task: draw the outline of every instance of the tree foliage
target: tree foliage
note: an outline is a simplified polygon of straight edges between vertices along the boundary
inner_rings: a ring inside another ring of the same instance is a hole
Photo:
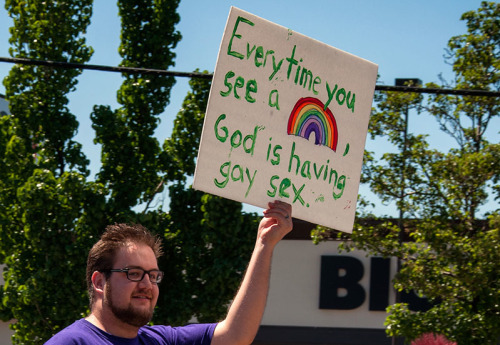
[[[97,178],[111,190],[110,211],[117,216],[127,212],[138,203],[146,202],[154,196],[162,180],[159,173],[164,163],[160,158],[160,146],[154,135],[160,116],[169,101],[170,90],[176,80],[170,76],[131,74],[124,74],[124,81],[117,94],[117,100],[122,107],[113,111],[107,106],[95,106],[91,117],[96,134],[95,142],[101,144],[102,152],[102,167]],[[180,18],[176,12],[178,1],[127,0],[118,2],[119,14],[122,19],[122,31],[119,52],[123,59],[121,65],[127,67],[146,67],[158,69],[167,69],[174,64],[175,55],[172,51],[182,36],[174,29]]]
[[[22,321],[13,324],[16,343],[40,343],[70,315],[81,314],[86,308],[85,298],[82,292],[84,269],[81,263],[92,227],[86,228],[98,215],[103,196],[98,185],[86,182],[88,162],[81,150],[81,145],[72,140],[78,125],[75,116],[68,110],[66,94],[74,89],[80,71],[31,66],[15,65],[4,82],[12,115],[1,117],[0,158],[0,262],[6,263],[7,269],[4,273],[5,284],[0,291],[2,320],[14,319]],[[5,6],[14,22],[11,32],[10,55],[35,59],[85,63],[90,59],[93,50],[86,45],[83,36],[91,16],[91,1],[41,2],[5,1]]]
[[[388,257],[397,257],[402,261],[402,267],[395,280],[395,288],[399,291],[413,290],[429,299],[434,304],[429,310],[422,312],[411,312],[406,304],[396,303],[388,308],[389,314],[386,323],[388,336],[405,336],[409,341],[425,333],[442,334],[461,344],[496,344],[500,335],[500,217],[498,209],[482,215],[479,208],[490,198],[499,199],[500,146],[499,142],[489,142],[486,134],[495,118],[499,117],[500,102],[498,98],[446,95],[435,95],[424,99],[420,95],[389,92],[378,96],[377,106],[372,115],[370,133],[372,137],[384,137],[397,147],[396,153],[386,153],[377,161],[373,153],[367,153],[362,178],[384,202],[396,202],[404,217],[402,222],[386,220],[375,226],[365,226],[360,218],[346,249],[357,248]],[[431,84],[427,86],[499,91],[500,63],[500,4],[483,2],[478,10],[465,13],[462,18],[467,23],[468,33],[450,38],[447,51],[447,60],[453,68],[455,79],[449,83],[443,80],[443,85]],[[427,112],[437,120],[443,135],[450,135],[457,144],[446,153],[430,147],[427,136],[408,133],[405,140],[405,113],[411,109]]]
[[[214,321],[222,317],[237,288],[250,253],[256,226],[255,216],[241,213],[241,204],[197,192],[187,186],[193,172],[210,85],[209,81],[191,81],[192,92],[188,94],[176,119],[173,134],[161,147],[155,134],[160,115],[169,102],[170,90],[175,81],[172,77],[145,74],[123,75],[124,81],[117,94],[119,109],[96,104],[91,115],[92,125],[96,133],[94,141],[101,145],[101,167],[94,181],[89,179],[88,161],[74,137],[79,124],[67,107],[67,94],[75,90],[80,70],[16,65],[4,82],[11,115],[0,117],[0,262],[6,265],[4,286],[0,286],[0,316],[2,320],[16,320],[13,324],[15,344],[42,344],[53,334],[88,312],[84,273],[88,250],[109,223],[120,222],[138,222],[164,237],[165,255],[159,263],[168,278],[161,284],[161,295],[154,321],[176,325],[187,323],[194,315],[201,321]],[[92,0],[32,2],[7,0],[5,5],[13,21],[10,55],[37,59],[86,63],[93,51],[85,43],[84,35],[92,14]],[[174,28],[180,19],[177,13],[178,0],[126,0],[118,2],[122,25],[120,52],[123,66],[167,69],[174,65],[174,48],[182,36]],[[171,205],[165,205],[165,192],[168,188]]]

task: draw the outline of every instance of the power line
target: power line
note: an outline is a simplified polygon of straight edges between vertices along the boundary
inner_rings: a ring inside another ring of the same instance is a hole
[[[115,72],[133,74],[143,74],[156,75],[180,77],[197,78],[212,79],[213,74],[207,74],[192,72],[178,72],[159,69],[129,67],[117,66],[119,67],[98,65],[63,62],[52,61],[48,60],[39,60],[24,58],[14,58],[0,57],[0,62],[14,63],[16,64],[33,65],[73,69],[96,70],[98,71]]]
[[[419,87],[401,86],[396,86],[376,85],[375,90],[380,91],[393,91],[400,92],[417,93],[440,94],[458,95],[465,96],[472,96],[495,97],[500,97],[500,92],[496,91],[477,90],[455,89],[428,88]]]
[[[16,58],[0,57],[0,62],[13,63],[18,64],[43,66],[65,68],[72,69],[93,70],[111,72],[115,72],[131,74],[140,74],[168,76],[207,79],[212,79],[214,74],[209,74],[193,72],[179,72],[160,69],[142,68],[134,67],[110,66],[62,62],[46,60],[39,60],[24,58]],[[416,87],[404,86],[397,86],[375,85],[375,91],[388,91],[414,93],[441,94],[468,96],[500,97],[500,91],[472,90],[450,89]]]

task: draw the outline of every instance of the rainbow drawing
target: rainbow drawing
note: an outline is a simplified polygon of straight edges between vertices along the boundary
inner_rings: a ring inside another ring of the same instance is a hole
[[[326,146],[335,151],[336,151],[338,139],[338,134],[336,121],[332,113],[329,108],[325,108],[324,104],[318,99],[310,97],[306,97],[298,100],[293,109],[290,115],[287,128],[287,134],[292,135],[299,136],[309,140],[310,134],[315,133],[315,144]]]

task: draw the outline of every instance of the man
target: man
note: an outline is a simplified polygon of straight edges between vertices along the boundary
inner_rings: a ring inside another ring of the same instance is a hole
[[[161,254],[161,243],[140,225],[132,226],[121,224],[110,226],[89,252],[87,264],[87,282],[90,298],[91,314],[64,329],[49,340],[45,345],[128,344],[158,344],[179,345],[183,344],[204,345],[227,345],[250,344],[256,335],[265,307],[269,285],[272,254],[277,243],[292,229],[291,205],[280,201],[270,202],[259,224],[257,238],[250,262],[241,286],[224,320],[215,324],[199,324],[174,328],[167,326],[144,326],[151,320],[158,297],[158,286],[163,276],[157,264],[157,259]]]

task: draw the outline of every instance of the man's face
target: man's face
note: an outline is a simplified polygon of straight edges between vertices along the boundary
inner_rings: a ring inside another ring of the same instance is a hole
[[[104,303],[116,318],[125,323],[137,327],[142,327],[150,321],[153,315],[154,308],[157,302],[159,292],[158,285],[150,282],[148,273],[146,274],[140,282],[129,281],[125,272],[112,272],[106,283],[104,298]],[[113,269],[131,268],[141,268],[147,271],[157,269],[157,260],[151,248],[142,244],[130,244],[129,246],[120,248],[116,257]]]

